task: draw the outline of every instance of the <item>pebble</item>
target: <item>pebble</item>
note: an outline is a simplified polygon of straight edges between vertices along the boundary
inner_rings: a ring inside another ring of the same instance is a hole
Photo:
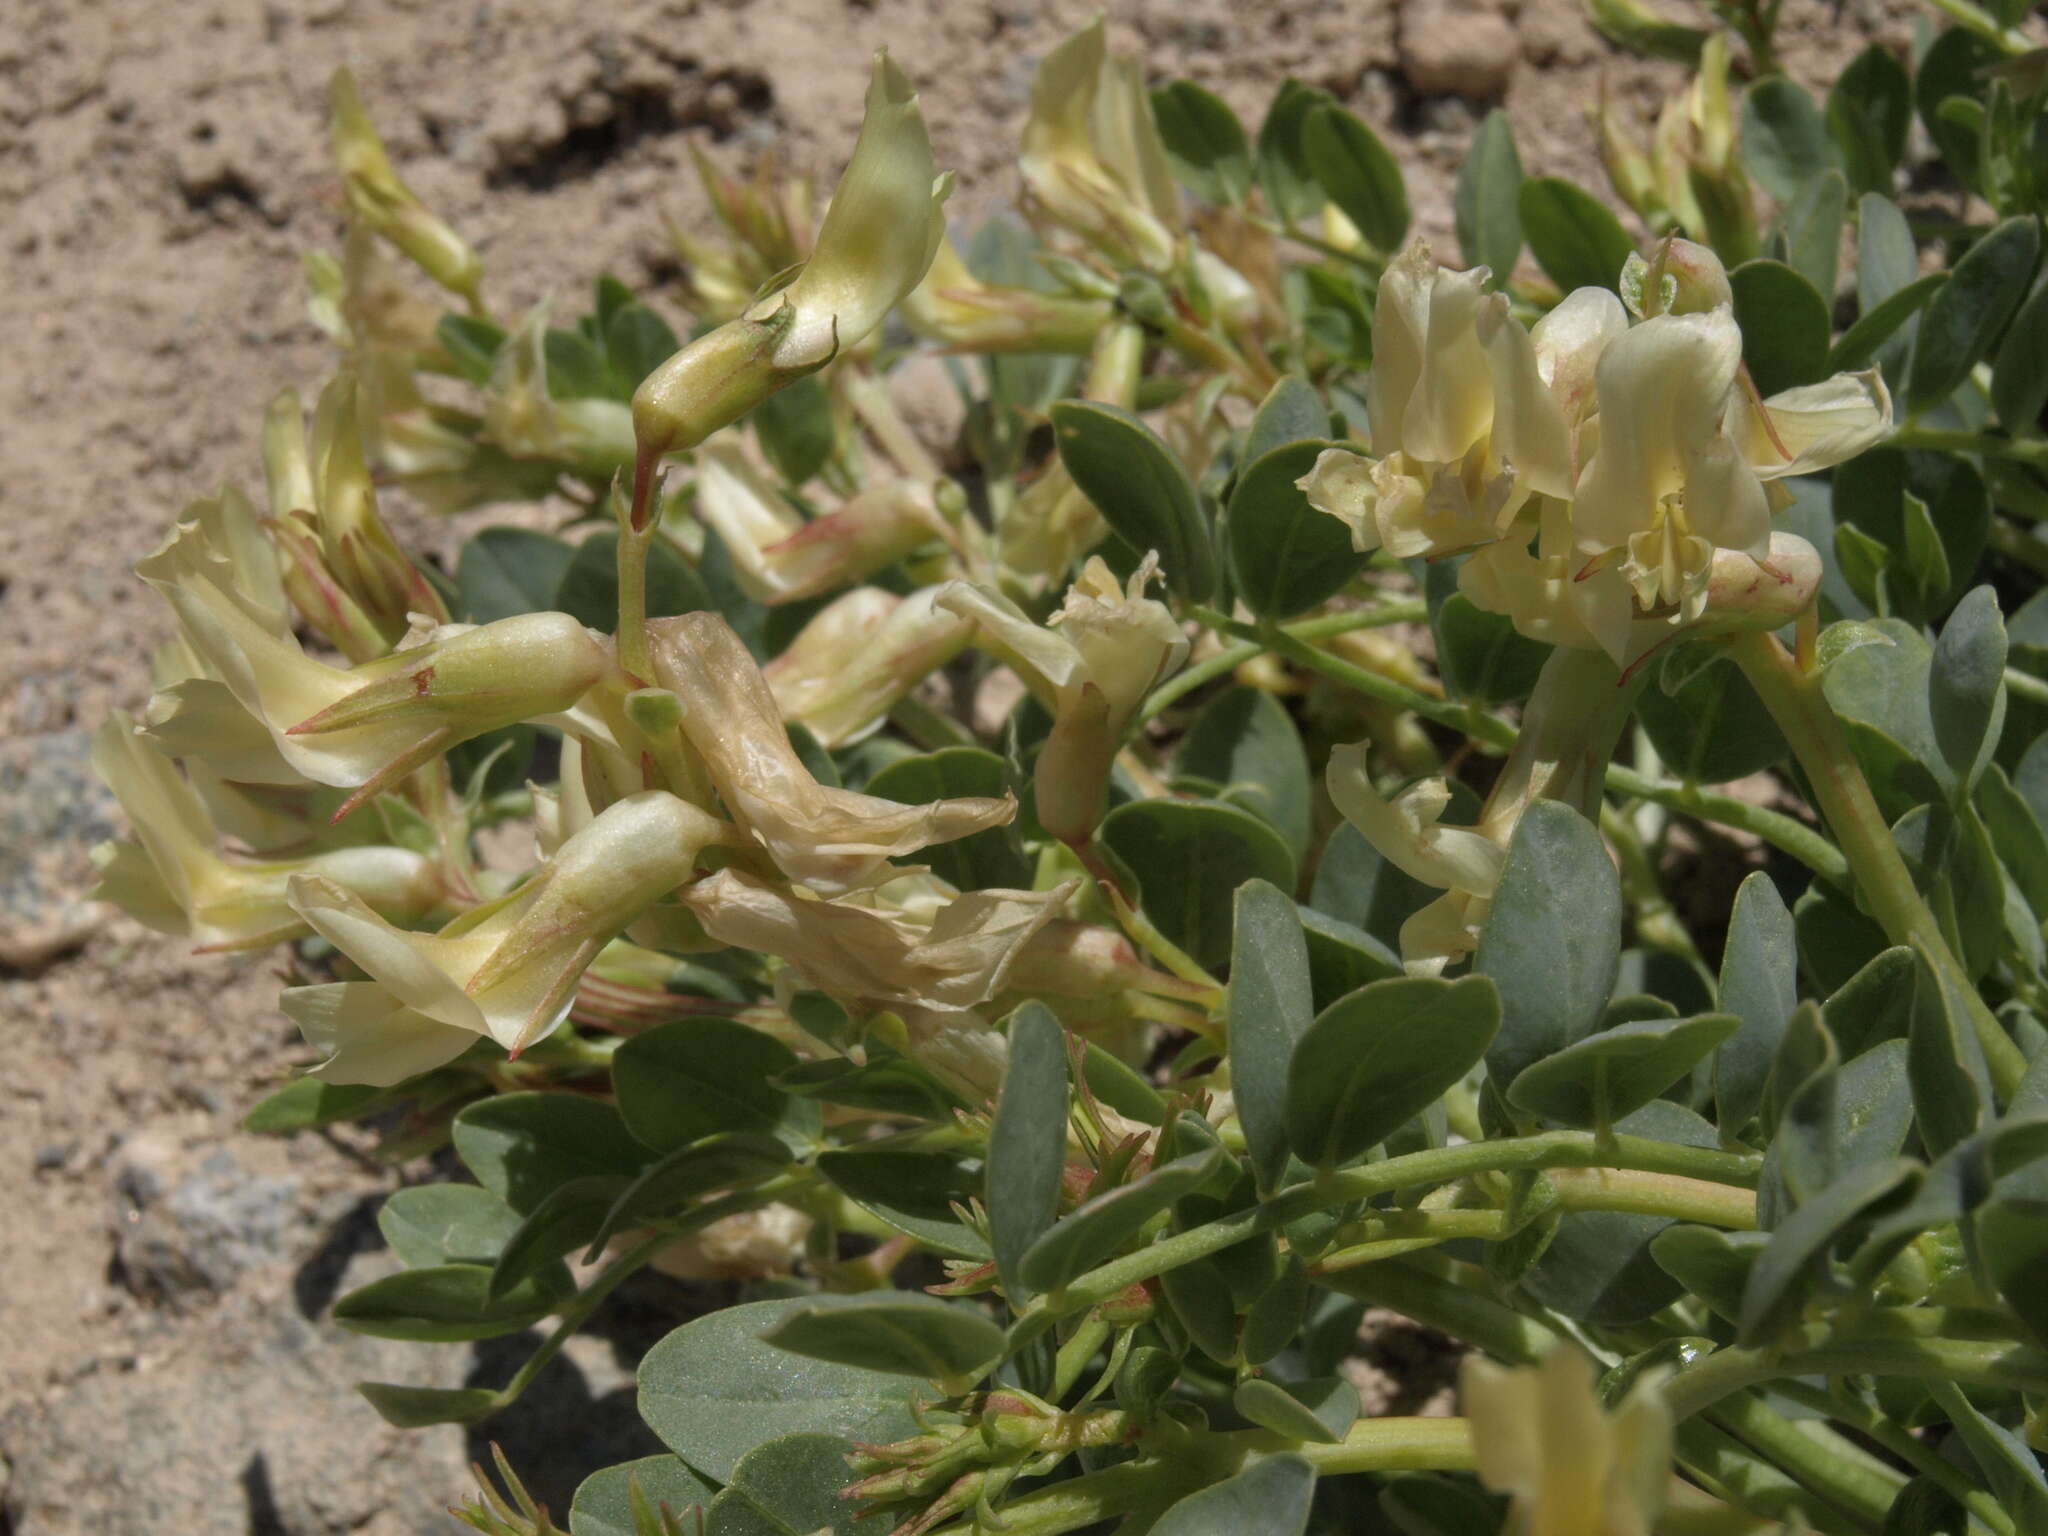
[[[1410,86],[1420,93],[1451,94],[1477,99],[1494,99],[1505,91],[1520,49],[1513,26],[1497,11],[1469,0],[1412,0],[1402,8],[1399,46],[1402,71]]]

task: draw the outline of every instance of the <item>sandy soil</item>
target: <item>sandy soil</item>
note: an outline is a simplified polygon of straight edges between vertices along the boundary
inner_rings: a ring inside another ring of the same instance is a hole
[[[282,385],[318,386],[327,350],[304,316],[298,253],[337,241],[339,197],[325,160],[321,97],[329,70],[351,62],[405,176],[482,247],[494,304],[510,310],[608,269],[657,292],[675,276],[661,217],[703,222],[685,147],[694,138],[735,168],[767,151],[829,179],[853,138],[869,50],[886,42],[920,86],[941,160],[961,174],[956,209],[969,215],[1013,196],[1011,158],[1036,57],[1093,9],[1089,0],[775,0],[625,0],[608,5],[526,0],[7,0],[0,29],[0,787],[0,987],[9,1098],[0,1128],[0,1496],[18,1531],[443,1529],[432,1512],[462,1490],[452,1441],[375,1497],[324,1503],[296,1495],[278,1465],[171,1450],[147,1520],[111,1468],[189,1393],[232,1393],[241,1377],[211,1377],[256,1320],[313,1316],[328,1290],[304,1277],[387,1178],[310,1135],[288,1146],[242,1135],[237,1118],[304,1055],[275,1009],[273,967],[261,957],[209,958],[82,905],[85,849],[118,819],[83,767],[85,735],[110,706],[137,706],[166,617],[128,572],[184,502],[226,478],[260,490],[256,440],[263,402]],[[1449,246],[1449,188],[1484,101],[1415,87],[1442,80],[1447,46],[1491,48],[1528,170],[1600,183],[1586,113],[1598,79],[1641,114],[1676,86],[1675,68],[1618,57],[1585,25],[1573,0],[1123,1],[1110,5],[1118,43],[1144,51],[1155,72],[1209,83],[1253,123],[1278,80],[1291,72],[1337,94],[1390,139],[1406,166],[1421,232]],[[1902,0],[1789,1],[1783,36],[1793,72],[1819,85],[1872,35],[1903,40]],[[145,1240],[172,1190],[227,1190],[227,1236],[165,1272]],[[328,1412],[386,1461],[402,1453],[333,1378],[306,1381]],[[402,536],[446,552],[456,534],[398,514]],[[343,1474],[316,1458],[289,1469],[300,1480]]]

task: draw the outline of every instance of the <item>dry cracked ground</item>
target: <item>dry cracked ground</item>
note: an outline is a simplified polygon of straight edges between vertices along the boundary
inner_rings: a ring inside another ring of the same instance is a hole
[[[516,309],[609,269],[659,296],[676,274],[662,219],[702,224],[687,146],[740,169],[772,150],[784,164],[830,177],[852,141],[869,51],[886,43],[921,86],[940,158],[961,173],[955,208],[968,218],[1015,195],[1011,160],[1036,59],[1093,10],[1092,0],[618,0],[6,0],[0,42],[0,953],[6,1103],[0,1119],[0,1529],[19,1536],[403,1533],[442,1530],[487,1436],[389,1430],[349,1390],[355,1380],[500,1381],[525,1345],[407,1346],[348,1337],[324,1318],[333,1295],[384,1263],[373,1211],[399,1175],[368,1165],[343,1137],[264,1140],[237,1130],[241,1114],[306,1056],[275,1008],[272,961],[202,956],[87,903],[87,847],[117,831],[118,816],[86,766],[87,735],[109,708],[137,706],[165,619],[128,572],[186,500],[225,480],[257,485],[256,430],[265,399],[284,385],[317,386],[327,356],[304,312],[299,253],[336,242],[340,200],[323,149],[322,85],[336,64],[352,63],[406,177],[482,246],[496,303]],[[1601,78],[1628,109],[1647,115],[1677,84],[1674,68],[1619,57],[1588,28],[1573,0],[1111,1],[1112,33],[1162,77],[1190,76],[1221,92],[1250,121],[1289,73],[1334,92],[1397,146],[1424,233],[1448,245],[1450,183],[1479,117],[1505,104],[1530,171],[1599,182],[1585,110]],[[631,1412],[632,1362],[691,1298],[663,1281],[629,1294],[514,1411],[488,1427],[558,1512],[584,1469],[655,1448]],[[1793,72],[1820,85],[1871,36],[1904,39],[1904,0],[1789,1],[1785,29]],[[1382,1401],[1444,1401],[1428,1350],[1396,1330],[1378,1344]],[[402,536],[445,557],[459,532],[394,511]]]

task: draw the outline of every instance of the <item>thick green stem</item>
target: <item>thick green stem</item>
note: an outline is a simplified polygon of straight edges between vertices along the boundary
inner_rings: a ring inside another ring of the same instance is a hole
[[[650,546],[655,536],[656,519],[650,518],[644,527],[635,528],[629,518],[621,518],[616,554],[618,585],[618,618],[617,641],[619,660],[624,670],[643,686],[653,681],[654,675],[647,633],[646,574]]]
[[[1751,1191],[1701,1180],[1637,1171],[1599,1168],[1555,1170],[1549,1175],[1560,1209],[1568,1211],[1610,1211],[1654,1215],[1737,1230],[1754,1230],[1756,1200]],[[1505,1212],[1493,1208],[1454,1208],[1438,1210],[1396,1210],[1373,1214],[1342,1233],[1343,1245],[1315,1260],[1310,1273],[1320,1276],[1414,1252],[1457,1237],[1496,1241],[1514,1234]]]
[[[1019,1314],[1011,1335],[1014,1348],[1062,1317],[1102,1303],[1132,1285],[1314,1212],[1406,1187],[1444,1183],[1484,1172],[1555,1168],[1625,1168],[1753,1188],[1762,1164],[1760,1157],[1618,1135],[1603,1142],[1588,1132],[1559,1131],[1423,1151],[1335,1172],[1287,1188],[1262,1205],[1166,1237],[1075,1278],[1055,1293],[1037,1298]]]
[[[1563,1210],[1604,1210],[1653,1215],[1736,1230],[1754,1230],[1756,1223],[1756,1197],[1752,1191],[1698,1178],[1633,1170],[1594,1167],[1553,1172],[1549,1178]]]
[[[2025,1070],[2025,1060],[1947,944],[1935,914],[1922,899],[1863,774],[1841,722],[1824,695],[1821,671],[1802,667],[1773,634],[1757,632],[1735,637],[1729,649],[1772,715],[1805,770],[1826,823],[1848,861],[1860,898],[1892,943],[1914,946],[1967,1008],[2000,1101],[2009,1099]]]
[[[1057,1402],[1065,1398],[1110,1332],[1112,1326],[1098,1315],[1091,1315],[1083,1320],[1070,1337],[1061,1345],[1056,1358],[1051,1400]]]
[[[1263,630],[1231,620],[1214,610],[1196,609],[1193,616],[1211,628],[1274,651],[1300,665],[1376,699],[1464,733],[1491,747],[1511,751],[1519,734],[1511,723],[1478,709],[1425,694],[1299,640],[1288,630]],[[1665,806],[1702,820],[1750,832],[1832,882],[1845,882],[1849,869],[1839,850],[1809,827],[1788,816],[1695,786],[1656,779],[1610,762],[1604,779],[1608,790]]]
[[[1387,1418],[1359,1419],[1340,1444],[1303,1444],[1260,1429],[1176,1436],[1156,1454],[1053,1485],[1003,1505],[1001,1516],[1005,1536],[1057,1536],[1142,1510],[1160,1511],[1181,1497],[1234,1474],[1255,1458],[1284,1453],[1300,1455],[1323,1475],[1418,1470],[1469,1471],[1476,1465],[1468,1423],[1463,1418]],[[964,1536],[986,1529],[971,1519],[943,1526],[935,1536]]]
[[[1522,728],[1480,814],[1480,830],[1505,845],[1526,808],[1537,799],[1556,799],[1597,820],[1609,764],[1636,697],[1649,678],[1649,668],[1638,668],[1634,677],[1625,680],[1616,665],[1603,653],[1556,645],[1549,653],[1524,709]]]
[[[1724,1400],[1711,1411],[1712,1418],[1809,1489],[1856,1517],[1865,1527],[1880,1527],[1907,1479],[1828,1430],[1797,1425],[1768,1406],[1758,1395],[1746,1391]]]
[[[1795,1332],[1789,1347],[1723,1349],[1680,1371],[1665,1387],[1665,1397],[1675,1419],[1684,1419],[1749,1386],[1788,1377],[1851,1374],[1890,1375],[1937,1381],[1946,1380],[2039,1393],[2048,1392],[2048,1355],[2012,1343],[1914,1337],[1905,1329],[1875,1328],[1841,1331],[1828,1324],[1809,1324]]]
[[[1939,1485],[1998,1536],[2013,1536],[2016,1528],[2010,1516],[1988,1492],[1972,1484],[1966,1473],[1908,1430],[1838,1385],[1832,1391],[1795,1380],[1782,1380],[1774,1385],[1775,1392],[1856,1430]]]
[[[1181,697],[1263,654],[1268,648],[1263,641],[1241,641],[1181,671],[1154,690],[1143,703],[1134,720],[1134,726],[1148,722]],[[1419,600],[1389,602],[1314,618],[1285,626],[1283,632],[1299,640],[1311,641],[1349,632],[1423,620],[1427,614],[1426,604]]]

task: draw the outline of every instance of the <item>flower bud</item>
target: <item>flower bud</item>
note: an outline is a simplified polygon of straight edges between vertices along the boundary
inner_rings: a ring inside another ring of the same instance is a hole
[[[1620,282],[1621,298],[1631,314],[1640,319],[1662,314],[1706,312],[1732,303],[1733,297],[1724,266],[1709,248],[1673,236],[1660,243],[1650,259],[1632,251],[1624,264]]]
[[[362,442],[357,379],[343,372],[324,387],[313,418],[309,453],[297,393],[287,390],[274,399],[265,415],[264,452],[272,515],[271,529],[286,557],[285,584],[305,621],[355,662],[384,655],[407,632],[415,612],[445,623],[448,613],[438,593],[399,548],[379,514]]]
[[[398,177],[360,99],[352,74],[345,66],[335,71],[330,87],[332,146],[351,214],[391,242],[438,284],[476,303],[483,270],[475,252],[448,225],[432,214]]]
[[[262,608],[234,587],[231,568],[196,521],[181,524],[163,547],[137,565],[137,572],[177,611],[185,639],[210,674],[204,686],[180,685],[151,707],[151,732],[160,742],[178,741],[229,777],[263,765],[251,759],[250,727],[236,718],[232,703],[268,735],[275,753],[303,780],[355,789],[341,815],[457,742],[502,725],[566,709],[601,676],[610,659],[606,645],[564,614],[523,615],[478,629],[451,630],[425,645],[347,670],[308,658],[280,615]],[[253,775],[274,782],[275,773]]]
[[[301,876],[290,883],[289,902],[311,927],[371,976],[371,986],[294,1001],[289,991],[286,1006],[303,1025],[308,1012],[318,1014],[321,1039],[336,1052],[322,1073],[334,1081],[377,1081],[378,1064],[409,1038],[420,1052],[447,1061],[479,1036],[488,1036],[514,1055],[552,1030],[566,1012],[579,977],[601,948],[644,909],[689,878],[702,848],[722,835],[717,820],[663,792],[649,790],[614,804],[561,846],[557,855],[512,894],[463,915],[435,935],[397,930],[332,880]]]
[[[1819,590],[1823,570],[1821,558],[1808,541],[1787,532],[1772,532],[1764,559],[1732,549],[1716,549],[1707,576],[1702,618],[1694,634],[1713,634],[1744,630],[1777,630],[1808,610]]]
[[[1587,0],[1587,12],[1595,28],[1616,44],[1636,52],[1689,64],[1697,63],[1708,34],[1704,30],[1670,21],[1637,0]]]
[[[630,406],[638,456],[651,462],[669,453],[687,450],[742,416],[771,395],[828,361],[832,348],[816,359],[791,367],[778,366],[774,357],[797,321],[795,311],[784,306],[762,318],[742,317],[719,327],[683,347],[655,369],[637,387]]]
[[[807,522],[760,554],[760,565],[775,589],[766,601],[775,604],[811,598],[863,579],[894,564],[933,540],[952,547],[956,533],[939,509],[930,483],[900,478],[880,484],[858,494],[832,512]]]
[[[1669,216],[1663,202],[1656,171],[1649,154],[1637,145],[1611,105],[1604,73],[1600,80],[1595,114],[1601,159],[1616,194],[1623,203],[1654,228]]]

